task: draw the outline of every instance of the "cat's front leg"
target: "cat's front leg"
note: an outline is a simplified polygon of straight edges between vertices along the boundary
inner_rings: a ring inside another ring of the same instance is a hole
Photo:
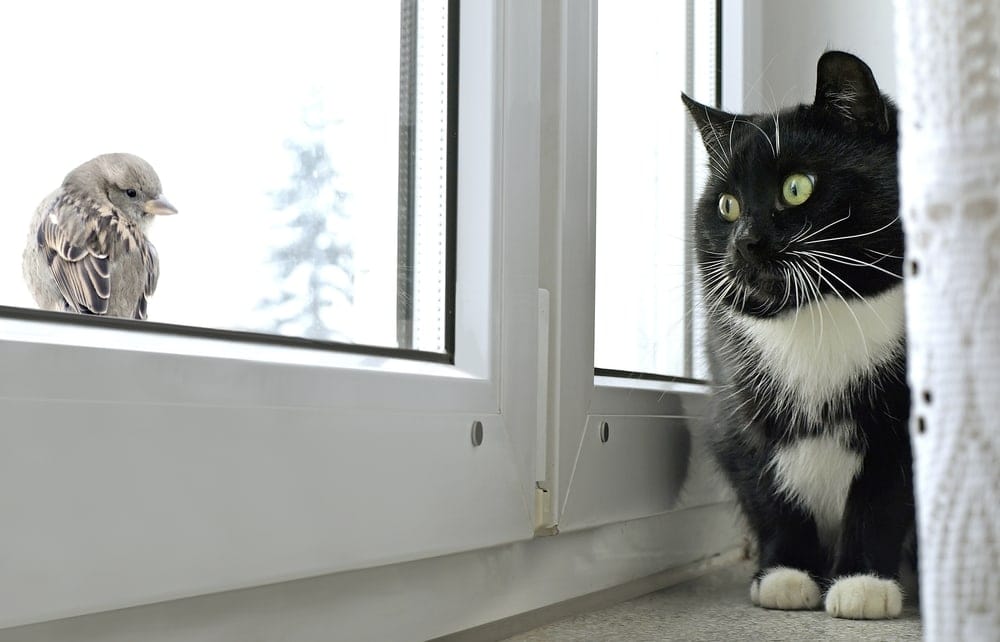
[[[822,600],[821,584],[829,561],[820,546],[815,522],[799,508],[778,497],[772,497],[768,507],[755,506],[755,519],[751,520],[757,535],[759,550],[759,569],[751,582],[750,597],[754,604],[765,608],[785,610],[808,610],[820,607]]]
[[[912,490],[908,474],[900,474],[902,468],[908,468],[909,461],[894,461],[883,454],[866,457],[865,465],[852,485],[845,509],[837,556],[833,574],[834,580],[825,597],[825,609],[831,616],[854,619],[885,619],[898,617],[902,611],[903,593],[898,581],[903,542],[913,522]]]

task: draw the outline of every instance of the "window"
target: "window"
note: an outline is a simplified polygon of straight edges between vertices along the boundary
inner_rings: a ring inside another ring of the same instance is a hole
[[[46,3],[25,5],[0,26],[0,57],[21,61],[30,50],[30,64],[11,65],[4,71],[7,93],[21,97],[6,104],[0,130],[5,148],[0,173],[18,179],[5,182],[10,233],[0,242],[0,304],[35,308],[21,276],[21,258],[31,213],[71,169],[100,153],[126,151],[152,163],[179,215],[156,220],[149,234],[160,256],[160,282],[149,304],[150,321],[446,354],[448,306],[453,304],[446,268],[449,254],[447,173],[453,128],[446,97],[449,81],[449,0],[391,3],[291,1],[245,5],[236,13],[224,4],[178,5],[150,14],[118,0],[59,7],[57,21]]]
[[[413,360],[398,352],[362,353],[278,342],[232,341],[239,333],[162,332],[148,324],[84,323],[52,323],[40,315],[0,314],[0,411],[5,417],[6,458],[0,474],[8,488],[32,489],[0,498],[20,526],[5,531],[5,545],[18,552],[17,561],[5,569],[5,594],[19,597],[0,603],[0,627],[173,598],[366,567],[525,540],[532,536],[538,396],[538,287],[530,280],[506,278],[503,264],[538,273],[538,147],[503,143],[500,123],[522,131],[537,130],[537,106],[505,117],[501,107],[533,92],[530,73],[499,74],[497,70],[537,68],[537,42],[520,30],[507,31],[489,3],[448,3],[448,23],[458,19],[460,38],[439,49],[462,60],[455,80],[443,75],[435,102],[457,104],[458,135],[449,139],[462,161],[455,169],[455,253],[454,357],[449,360]],[[208,99],[227,100],[214,77],[203,82],[203,106],[174,103],[193,128],[229,116],[257,132],[246,113],[231,114]],[[217,51],[247,51],[265,71],[273,63],[251,33],[230,28],[212,31],[208,23],[198,29]],[[386,149],[399,144],[399,25],[393,34],[394,60],[384,68],[393,79]],[[324,22],[304,9],[328,3],[273,4],[266,33],[287,23]],[[377,239],[397,252],[398,169],[394,150],[388,180],[390,222]],[[182,165],[158,164],[174,205],[183,206],[183,180],[171,191],[169,175],[201,180]],[[396,338],[396,265],[392,265],[387,335]],[[505,19],[538,27],[537,12],[526,6]],[[264,164],[284,165],[289,159],[279,137]],[[416,138],[425,159],[440,152],[440,141]],[[373,73],[355,53],[352,68],[360,79]],[[379,32],[383,24],[375,19],[349,28]],[[256,142],[223,132],[231,144],[252,147]],[[99,142],[119,148],[130,141],[109,135]],[[189,207],[174,219],[158,221],[161,232],[191,212]],[[482,426],[482,445],[472,444],[473,426]],[[429,201],[450,197],[445,194],[414,192]],[[435,16],[435,2],[420,2],[419,7]],[[207,169],[201,154],[193,154],[190,163]],[[428,241],[424,256],[437,252],[438,241]],[[89,16],[69,14],[64,21],[81,23]],[[27,63],[19,78],[41,70]],[[501,184],[498,167],[517,190]],[[25,166],[39,166],[42,149]],[[234,15],[220,8],[215,21]]]
[[[600,370],[695,378],[693,360],[696,323],[692,269],[687,252],[687,221],[692,199],[693,171],[704,165],[694,156],[701,148],[691,144],[688,119],[679,97],[680,89],[713,103],[716,83],[715,52],[716,8],[714,0],[684,3],[632,0],[602,4],[600,8],[598,54],[596,335],[595,362]]]
[[[546,576],[531,600],[567,599],[719,552],[739,541],[731,526],[732,508],[712,485],[693,421],[703,403],[702,386],[677,382],[610,382],[594,375],[594,151],[596,147],[597,0],[448,2],[448,31],[460,35],[441,46],[442,4],[402,0],[392,35],[371,35],[396,52],[381,68],[393,78],[390,105],[368,105],[390,130],[368,132],[393,150],[383,195],[391,216],[374,241],[416,265],[411,286],[391,272],[380,332],[392,346],[408,333],[421,351],[423,331],[440,343],[442,322],[422,320],[422,292],[437,293],[454,273],[453,359],[415,359],[394,349],[364,353],[301,342],[234,341],[239,332],[162,332],[149,324],[51,323],[48,316],[0,314],[0,412],[5,418],[0,495],[6,518],[4,544],[11,552],[0,581],[0,627],[348,571],[394,573],[404,561],[408,572],[469,570],[474,579],[496,559],[513,559]],[[262,71],[279,69],[281,55],[244,27],[212,28],[194,26],[220,51],[245,52]],[[224,109],[223,79],[202,80],[206,105],[175,104],[189,124],[244,122],[256,136],[270,131]],[[184,181],[199,178],[182,163],[156,163],[180,216],[159,222],[165,278],[170,234],[183,235]],[[357,5],[295,2],[272,5],[265,34],[292,20],[325,35],[313,8]],[[441,129],[421,129],[423,114],[440,126],[442,105],[460,118],[444,139],[453,181],[441,196]],[[436,637],[431,609],[381,611],[422,614],[421,628],[379,637]],[[434,79],[421,85],[420,56],[424,46],[458,73],[442,80],[438,63],[425,69]],[[504,599],[483,601],[500,609],[465,608],[468,617],[502,616],[524,604]],[[279,138],[263,166],[295,164]],[[375,72],[356,51],[349,69],[367,80]],[[349,28],[379,32],[397,17],[382,17]],[[412,319],[396,295],[399,285],[413,294]],[[224,58],[207,58],[205,66],[230,71]],[[40,179],[28,207],[52,185]],[[90,15],[81,8],[65,20],[82,24]],[[399,122],[416,109],[417,132]],[[558,532],[561,539],[537,544],[533,538]],[[232,145],[260,144],[228,133]],[[597,553],[594,568],[573,562]],[[196,245],[184,245],[179,256],[194,258]],[[399,73],[411,65],[417,48],[416,76]],[[412,232],[399,234],[401,211]],[[478,586],[495,593],[509,584]],[[294,42],[295,50],[322,44]],[[153,20],[134,6],[132,15]]]

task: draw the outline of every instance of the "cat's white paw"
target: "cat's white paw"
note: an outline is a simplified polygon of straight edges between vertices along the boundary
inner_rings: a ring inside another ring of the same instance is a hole
[[[759,579],[755,579],[751,584],[750,594],[752,603],[765,608],[787,610],[817,609],[821,602],[821,593],[818,585],[804,571],[782,567],[776,567],[771,569]]]
[[[825,606],[826,612],[835,617],[854,619],[885,619],[898,617],[902,609],[903,595],[899,584],[893,580],[880,578],[873,575],[855,575],[838,578],[827,592]]]

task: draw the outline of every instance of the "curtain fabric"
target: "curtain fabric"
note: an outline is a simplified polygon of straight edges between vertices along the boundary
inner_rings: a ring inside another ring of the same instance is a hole
[[[921,603],[926,640],[1000,640],[1000,0],[896,0],[896,27],[900,144],[901,213],[907,236],[906,285],[910,380],[914,398],[911,426],[916,469]]]

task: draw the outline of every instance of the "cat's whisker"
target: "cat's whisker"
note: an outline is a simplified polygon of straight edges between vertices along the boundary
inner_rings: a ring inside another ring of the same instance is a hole
[[[824,282],[839,299],[847,305],[847,303],[844,298],[834,285],[827,279],[823,275],[823,269],[818,261],[813,265],[805,264],[814,268],[819,279],[818,289]],[[834,315],[827,302],[827,298],[820,293],[819,298],[822,305],[830,316],[830,323],[837,335],[843,344],[844,338],[839,326]],[[867,345],[864,346],[867,354]],[[856,323],[858,319],[855,317]]]
[[[803,279],[804,285],[808,290],[807,304],[816,303],[815,308],[816,314],[810,315],[813,322],[814,331],[817,324],[817,316],[819,331],[817,337],[817,344],[821,346],[824,333],[824,318],[822,305],[822,296],[818,286],[813,281],[810,277],[805,268],[801,263],[793,263],[794,267],[799,271]]]
[[[702,288],[703,293],[700,297],[707,303],[714,303],[718,298],[716,294],[720,289],[726,285],[728,279],[724,276],[718,276],[710,280],[706,279],[702,281]]]
[[[873,263],[866,262],[856,258],[830,252],[821,250],[811,250],[807,251],[797,251],[792,253],[799,254],[810,254],[819,257],[823,257],[832,262],[853,267],[865,267],[873,269],[900,280],[903,279],[903,276],[881,267]]]
[[[817,338],[817,348],[823,344],[824,333],[826,329],[826,316],[823,312],[830,313],[829,308],[825,304],[819,284],[811,278],[811,276],[805,266],[800,266],[803,273],[803,277],[807,284],[811,293],[810,297],[809,306],[813,310],[818,320],[819,330]]]
[[[729,270],[724,260],[720,259],[717,265],[706,265],[698,266],[698,273],[705,276],[719,273]]]
[[[763,101],[765,98],[763,92],[759,90],[758,86],[768,73],[776,58],[776,56],[772,56],[764,66],[760,73],[754,81],[745,92],[745,96],[750,96],[756,93]]]
[[[784,278],[785,286],[784,294],[782,299],[778,306],[779,309],[784,309],[790,298],[791,292],[791,276],[789,268],[786,261],[781,261],[782,273]]]
[[[804,238],[808,234],[812,227],[811,222],[807,222],[800,231],[790,239],[788,243],[778,252],[779,255],[785,253],[790,247]]]
[[[728,291],[734,284],[734,280],[727,270],[719,274],[715,283],[709,283],[705,285],[712,286],[706,288],[704,297],[709,298],[713,297],[716,298],[721,299],[725,297],[726,293],[722,291],[722,286],[725,286]]]
[[[723,293],[720,296],[720,302],[724,309],[726,309],[734,313],[738,311],[738,304],[740,293],[739,285],[733,280]]]
[[[723,280],[727,278],[726,274],[726,270],[720,268],[718,271],[708,274],[703,275],[702,281],[706,286],[710,286],[713,283],[719,280]]]
[[[825,278],[824,271],[843,283],[843,281],[832,272],[822,266],[817,258],[814,264],[812,264],[818,276],[844,304],[847,310],[853,318],[858,330],[863,346],[867,361],[871,359],[871,355],[864,328],[852,307],[838,289],[832,282]],[[840,339],[843,341],[842,334]]]
[[[708,166],[710,173],[717,178],[721,178],[727,173],[728,164],[714,144],[709,147],[710,141],[706,141],[706,147]]]
[[[839,237],[827,238],[816,240],[811,240],[803,243],[806,244],[812,244],[830,242],[847,240],[866,237],[884,231],[901,219],[898,215],[894,219],[885,225],[877,229],[854,235],[850,235]]]
[[[708,283],[709,289],[706,291],[705,298],[713,300],[725,300],[725,292],[723,292],[723,288],[729,289],[733,285],[731,277],[725,276],[721,276],[717,281]]]
[[[774,120],[777,155],[780,155],[781,151],[780,144],[780,115],[777,106],[779,104],[785,104],[789,93],[791,92],[791,88],[787,89],[780,102],[775,102],[775,109],[772,111]],[[773,86],[772,88],[772,100],[773,98]]]
[[[777,158],[777,152],[773,143],[770,137],[760,126],[753,122],[749,120],[735,118],[734,122],[738,121],[742,123],[747,124],[755,128],[763,135],[771,150],[774,157]]]
[[[853,267],[867,267],[897,279],[904,278],[901,274],[886,269],[879,265],[877,265],[878,261],[863,261],[857,258],[820,250],[811,250],[809,254],[816,254],[832,262]]]
[[[727,305],[726,302],[736,286],[735,281],[730,278],[726,278],[713,286],[710,292],[706,293],[703,303],[713,312],[717,312]]]
[[[888,258],[892,259],[903,260],[904,257],[888,253],[884,253],[876,250],[870,249],[865,249],[865,252],[871,253],[883,258]]]
[[[812,234],[798,240],[801,242],[805,243],[814,238],[819,234],[828,229],[836,225],[849,219],[852,213],[850,206],[848,209],[848,213],[843,219],[838,219],[818,230]]]
[[[795,304],[793,321],[791,327],[790,332],[794,337],[794,334],[798,321],[802,303],[799,285],[799,279],[797,273],[790,269],[790,273],[794,276],[792,283],[794,290]],[[793,267],[790,263],[788,267],[792,268]]]
[[[821,260],[822,257],[816,256],[811,253],[802,253],[808,257],[815,261],[818,268],[833,278],[834,278],[845,287],[856,297],[869,308],[884,329],[889,330],[888,326],[868,299],[862,295],[842,278],[833,271],[822,265]],[[832,284],[830,284],[831,289],[835,289]]]
[[[729,152],[730,158],[734,156],[733,146],[733,137],[735,126],[737,119],[738,118],[734,116],[731,123],[730,127],[729,138]]]
[[[780,154],[780,128],[779,115],[777,109],[773,113],[773,118],[775,129],[775,149],[776,147],[775,158],[777,158]]]
[[[725,181],[726,167],[717,159],[716,159],[711,155],[708,156],[710,173],[717,179],[721,181]]]
[[[748,298],[750,293],[749,288],[741,284],[740,283],[741,294],[742,292],[742,297],[740,305],[740,313],[746,313],[746,307]]]
[[[707,288],[705,296],[708,297],[713,297],[720,292],[722,287],[726,286],[730,280],[730,277],[722,273],[721,273],[705,279],[706,288]]]
[[[715,125],[712,121],[707,107],[704,107],[705,117],[713,136],[716,145],[723,154],[725,154],[725,150],[722,146],[720,138],[716,129]],[[728,169],[732,160],[729,156],[725,156],[725,161],[724,166]]]
[[[725,305],[725,302],[729,297],[734,288],[738,288],[738,284],[735,279],[730,278],[728,287],[723,291],[719,298],[721,304]],[[736,311],[735,302],[735,295],[733,303],[730,307],[734,312]]]
[[[728,270],[728,261],[724,256],[719,258],[696,265],[697,273],[702,274],[711,273]]]

